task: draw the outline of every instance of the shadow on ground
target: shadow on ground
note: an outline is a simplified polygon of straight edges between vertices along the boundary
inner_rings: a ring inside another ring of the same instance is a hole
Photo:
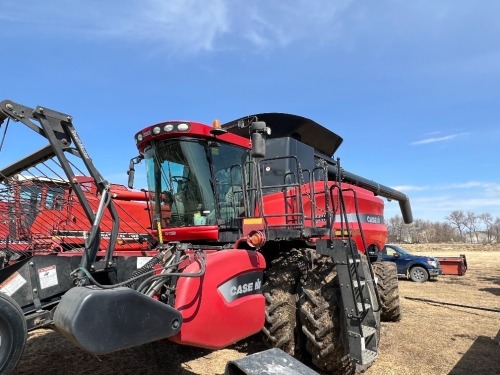
[[[165,340],[144,345],[109,354],[96,356],[83,351],[62,337],[58,332],[47,331],[42,334],[37,334],[30,337],[24,353],[13,375],[49,374],[53,373],[79,375],[89,374],[96,375],[107,375],[111,374],[130,375],[168,374],[175,375],[190,375],[199,374],[190,368],[189,361],[201,359],[207,356],[213,356],[214,351],[198,348],[179,345]],[[262,343],[253,337],[229,347],[245,355],[262,350]]]
[[[479,336],[474,342],[467,352],[463,354],[462,358],[460,360],[449,373],[449,375],[468,375],[472,374],[479,375],[483,375],[500,374],[500,358],[499,354],[500,350],[500,330],[494,340],[491,337]]]

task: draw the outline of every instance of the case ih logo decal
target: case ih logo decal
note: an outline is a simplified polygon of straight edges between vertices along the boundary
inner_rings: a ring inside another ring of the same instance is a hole
[[[383,216],[379,215],[367,214],[359,214],[359,218],[361,223],[382,224],[384,223],[384,219]],[[350,213],[352,214],[347,214],[347,218],[348,222],[357,222],[357,219],[356,214]],[[326,214],[324,214],[319,216],[315,216],[315,219],[319,221],[326,221]],[[335,222],[339,222],[345,218],[340,216],[341,215],[336,215],[335,220]]]
[[[374,215],[365,215],[366,217],[366,222],[371,223],[378,224],[382,224],[383,222],[383,218],[382,216]]]
[[[258,271],[256,272],[251,272],[240,275],[233,278],[218,287],[219,292],[221,293],[227,302],[231,302],[239,298],[249,295],[254,294],[258,294],[262,293],[262,289],[263,271]]]

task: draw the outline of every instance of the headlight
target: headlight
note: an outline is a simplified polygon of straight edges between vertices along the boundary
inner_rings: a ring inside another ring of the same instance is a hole
[[[433,267],[436,268],[438,267],[438,261],[435,259],[430,258],[430,259],[427,260],[427,263]]]
[[[160,127],[157,126],[152,129],[154,130],[152,130],[155,135],[158,135],[159,134],[161,130]]]
[[[143,135],[142,134],[138,134],[137,137],[137,141],[141,142],[143,139]]]

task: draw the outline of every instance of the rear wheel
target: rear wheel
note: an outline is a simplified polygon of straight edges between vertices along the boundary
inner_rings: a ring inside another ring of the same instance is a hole
[[[27,327],[23,312],[17,303],[10,297],[3,293],[0,293],[0,374],[9,374],[14,370],[22,355],[26,344],[27,332]]]
[[[380,299],[381,307],[380,313],[382,321],[393,322],[401,320],[402,314],[400,304],[397,270],[396,265],[391,262],[374,262],[372,265],[374,273],[378,280],[377,287]]]
[[[266,272],[266,281],[264,282],[263,289],[266,302],[265,324],[263,330],[264,343],[271,348],[278,348],[293,356],[301,359],[301,353],[300,346],[303,341],[302,336],[303,336],[297,323],[297,306],[298,300],[297,293],[299,284],[299,280],[306,267],[306,257],[298,250],[293,250],[282,254],[272,262],[269,268]]]
[[[429,276],[427,270],[422,267],[418,266],[416,266],[410,269],[410,279],[415,282],[424,282],[428,280]]]
[[[323,371],[331,373],[351,374],[355,372],[355,368],[348,355],[345,354],[343,338],[343,320],[341,316],[342,302],[337,275],[330,257],[322,257],[317,260],[317,267],[311,271],[303,285],[303,292],[300,309],[300,317],[303,331],[307,339],[306,348],[311,355],[313,364]]]

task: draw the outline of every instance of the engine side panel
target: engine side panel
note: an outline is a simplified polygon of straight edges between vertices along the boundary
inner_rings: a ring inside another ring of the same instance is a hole
[[[230,249],[207,254],[206,274],[201,278],[187,277],[181,277],[177,283],[175,308],[182,313],[183,321],[180,333],[170,339],[177,343],[215,349],[224,347],[258,332],[262,329],[265,318],[265,299],[262,293],[263,273],[266,265],[264,257],[260,253],[253,251]],[[199,271],[199,263],[192,263],[185,269],[186,273]]]

